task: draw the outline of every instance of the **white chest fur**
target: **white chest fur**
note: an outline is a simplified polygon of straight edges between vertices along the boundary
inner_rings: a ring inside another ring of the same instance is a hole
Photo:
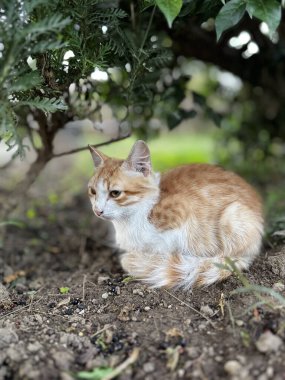
[[[158,230],[154,225],[149,222],[148,216],[149,210],[145,209],[133,214],[126,219],[114,222],[117,243],[121,249],[131,252],[151,253],[167,255],[168,254],[172,254],[176,251],[184,252],[187,239],[184,229],[185,228],[162,231]]]

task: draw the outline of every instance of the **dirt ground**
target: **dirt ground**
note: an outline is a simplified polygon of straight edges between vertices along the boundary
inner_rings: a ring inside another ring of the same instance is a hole
[[[246,309],[259,300],[252,294],[230,294],[233,290],[241,286],[239,280],[233,277],[223,283],[191,292],[181,292],[149,289],[146,285],[128,278],[122,271],[119,264],[119,252],[112,243],[108,227],[97,220],[92,214],[87,197],[77,197],[67,205],[48,205],[36,209],[36,217],[30,219],[24,227],[8,226],[5,246],[1,250],[0,271],[0,379],[55,379],[70,380],[79,377],[80,372],[98,369],[91,378],[100,380],[98,368],[117,368],[120,380],[135,379],[155,380],[180,379],[237,379],[280,380],[285,379],[285,331],[284,311],[280,308],[271,309],[265,305],[258,304],[251,311]],[[274,288],[284,295],[285,267],[285,245],[280,244],[272,248],[267,247],[246,275],[250,282]]]

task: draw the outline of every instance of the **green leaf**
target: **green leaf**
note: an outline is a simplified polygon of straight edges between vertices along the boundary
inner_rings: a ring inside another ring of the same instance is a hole
[[[9,90],[10,90],[12,94],[13,92],[26,91],[31,89],[34,87],[38,86],[42,83],[42,79],[37,71],[32,71],[34,72],[29,72],[25,74],[18,77],[17,80],[10,85]]]
[[[195,110],[186,111],[182,109],[177,109],[176,111],[169,114],[167,118],[167,124],[169,129],[171,130],[175,128],[184,120],[188,118],[194,118],[196,115],[197,114]]]
[[[122,280],[122,283],[128,283],[134,280],[134,277],[133,276],[129,276],[125,278]]]
[[[24,105],[40,109],[41,110],[46,113],[52,113],[57,111],[58,110],[66,110],[67,106],[63,103],[61,99],[51,98],[52,99],[47,98],[43,98],[35,97],[37,98],[24,100],[17,102],[14,107],[24,106]]]
[[[264,22],[266,22],[269,28],[271,37],[276,30],[280,23],[281,19],[281,5],[275,0],[247,0],[246,9],[250,16],[253,16]]]
[[[61,294],[65,294],[69,293],[70,288],[68,287],[60,287],[59,290]]]
[[[113,371],[113,369],[109,367],[105,368],[106,367],[99,367],[89,372],[85,371],[82,371],[77,373],[77,377],[78,379],[93,380],[101,380],[103,379]]]
[[[228,2],[221,8],[221,9],[216,18],[215,23],[216,27],[217,39],[218,41],[220,39],[221,35],[224,31],[237,24],[242,18],[245,12],[246,8],[246,4],[244,0],[232,0]]]
[[[241,287],[236,289],[229,294],[233,294],[244,293],[256,292],[260,294],[264,293],[273,297],[274,298],[278,301],[279,301],[282,306],[285,306],[285,299],[282,295],[270,288],[263,286],[252,284],[249,285],[245,287]]]
[[[164,15],[167,21],[170,29],[174,20],[178,15],[181,9],[182,5],[182,0],[155,0],[156,4]]]

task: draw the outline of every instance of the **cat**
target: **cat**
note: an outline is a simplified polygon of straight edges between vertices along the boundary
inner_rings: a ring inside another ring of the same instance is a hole
[[[239,270],[247,269],[261,250],[263,230],[263,215],[261,199],[252,187],[239,176],[214,165],[206,164],[191,164],[178,167],[161,174],[153,172],[149,148],[144,141],[138,139],[126,160],[111,158],[89,146],[96,170],[88,185],[88,191],[94,213],[99,217],[111,221],[115,227],[117,244],[125,251],[121,257],[121,264],[124,270],[133,276],[145,281],[153,287],[181,288],[188,289],[201,286],[207,286],[226,278],[232,273],[225,268],[226,258],[230,258]]]

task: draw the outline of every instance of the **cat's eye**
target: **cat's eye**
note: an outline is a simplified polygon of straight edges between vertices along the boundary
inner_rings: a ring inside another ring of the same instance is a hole
[[[115,190],[111,191],[110,192],[110,197],[114,198],[118,198],[121,194],[121,191]]]
[[[89,190],[89,194],[93,196],[97,195],[96,194],[96,193],[95,189],[90,187]]]

